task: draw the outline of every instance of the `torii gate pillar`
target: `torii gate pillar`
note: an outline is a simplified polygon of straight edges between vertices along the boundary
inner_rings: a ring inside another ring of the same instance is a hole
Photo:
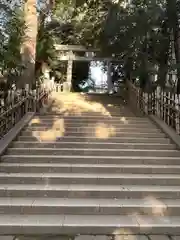
[[[71,91],[72,79],[72,74],[73,64],[73,60],[68,60],[67,69],[67,83],[68,87],[67,91]]]
[[[71,56],[73,56],[73,52],[72,51],[68,53],[68,56],[67,69],[66,81],[64,85],[63,91],[69,92],[71,91],[72,81],[72,75],[73,65],[73,61]]]

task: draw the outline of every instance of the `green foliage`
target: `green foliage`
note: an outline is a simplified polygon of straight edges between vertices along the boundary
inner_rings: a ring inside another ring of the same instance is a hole
[[[103,24],[107,13],[105,5],[106,5],[106,1],[96,0],[98,1],[90,0],[88,1],[87,1],[76,9],[74,15],[73,21],[74,23],[75,35],[78,43],[82,45],[95,47],[99,47],[100,45],[100,37],[103,30]]]
[[[168,63],[170,43],[170,30],[167,13],[167,5],[165,0],[155,1],[157,0],[134,0],[128,5],[124,6],[118,3],[110,5],[102,38],[102,39],[106,41],[102,41],[103,52],[108,51],[109,54],[115,53],[116,58],[123,59],[124,70],[126,78],[137,77],[143,82],[147,82],[155,67],[158,66],[160,71],[166,68],[165,75],[161,75],[161,79],[160,84],[163,85],[165,81],[165,76],[168,70]]]
[[[84,1],[78,1],[78,5],[73,2],[75,1],[67,0],[63,0],[59,1],[56,1],[56,5],[53,12],[52,22],[51,22],[50,26],[53,32],[56,37],[56,42],[63,44],[79,44],[91,46],[97,46],[99,41],[100,34],[102,30],[102,24],[105,17],[104,12],[105,2],[100,0],[96,1],[92,0]]]
[[[4,46],[4,64],[3,68],[9,71],[12,69],[15,69],[21,67],[21,45],[24,40],[25,25],[24,20],[23,12],[19,9],[15,9],[11,17],[7,23],[6,28],[5,34],[8,36],[7,42]]]
[[[53,59],[55,59],[55,54],[54,41],[53,37],[49,32],[47,28],[47,27],[42,24],[40,25],[39,26],[37,39],[36,52],[36,61],[39,63],[44,63],[44,62],[50,65],[50,67],[53,63]]]
[[[177,35],[177,18],[176,16],[179,8],[175,7],[176,0],[172,0],[174,5],[170,4],[171,0],[133,0],[128,4],[124,4],[123,0],[116,1],[108,0],[54,0],[55,4],[52,10],[48,9],[46,0],[38,0],[39,21],[39,25],[36,54],[37,52],[36,61],[37,69],[39,69],[44,62],[48,63],[51,68],[55,72],[58,79],[63,79],[66,67],[62,64],[59,68],[56,58],[56,52],[53,46],[55,42],[59,44],[80,44],[85,46],[89,46],[101,49],[100,56],[114,56],[122,61],[122,67],[117,69],[123,73],[125,78],[136,77],[144,82],[148,80],[150,75],[155,72],[158,74],[158,83],[163,87],[168,69],[175,68],[179,69],[179,61],[171,67],[170,61],[171,55],[169,55],[170,43],[170,36],[173,30]],[[20,47],[23,40],[24,30],[23,16],[20,10],[9,6],[8,4],[2,4],[3,12],[3,18],[7,20],[3,22],[3,29],[0,33],[0,64],[2,71],[13,69],[21,63]],[[51,16],[51,22],[46,20]],[[176,57],[178,57],[177,50]]]
[[[165,41],[166,37],[162,32],[163,23],[166,17],[166,5],[164,0],[145,0],[147,1],[139,0],[134,0],[128,5],[123,5],[124,1],[96,0],[81,1],[81,3],[75,6],[71,1],[56,1],[56,7],[54,11],[54,22],[51,26],[55,28],[54,33],[56,37],[56,42],[64,44],[79,44],[87,46],[97,47],[101,49],[100,56],[110,56],[114,55],[116,58],[123,59],[125,65],[129,58],[131,58],[132,65],[130,70],[139,74],[141,68],[145,68],[148,72],[152,64],[159,64],[159,57],[164,49]]]
[[[1,36],[0,41],[0,65],[1,73],[4,74],[17,74],[19,75],[22,69],[21,58],[21,45],[24,40],[24,35],[26,27],[25,27],[23,11],[19,8],[21,7],[15,6],[12,10],[7,4],[5,10],[4,14],[4,18],[2,22],[1,21],[2,27],[0,33]]]

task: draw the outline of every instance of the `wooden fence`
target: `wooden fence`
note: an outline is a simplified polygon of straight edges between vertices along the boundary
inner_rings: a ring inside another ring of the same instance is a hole
[[[174,93],[168,92],[163,91],[160,87],[158,87],[154,90],[151,92],[146,93],[129,81],[127,84],[127,100],[130,106],[134,113],[141,115],[151,114],[155,115],[165,122],[171,127],[180,135],[180,95]]]
[[[45,85],[43,84],[36,88],[36,90],[33,90],[29,89],[28,84],[25,89],[17,90],[15,88],[6,92],[2,91],[1,93],[0,91],[0,140],[27,112],[32,112],[39,111],[39,110],[46,102],[49,95],[49,92],[53,90]]]

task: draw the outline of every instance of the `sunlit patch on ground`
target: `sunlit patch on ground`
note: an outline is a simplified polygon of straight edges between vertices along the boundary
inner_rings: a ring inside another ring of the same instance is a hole
[[[133,234],[131,230],[129,229],[122,228],[120,227],[121,228],[116,228],[113,232],[112,234],[115,235],[117,235],[115,239],[118,240],[124,240],[126,239],[122,237],[126,236],[131,235]]]
[[[117,130],[113,127],[103,123],[98,123],[96,127],[95,125],[95,137],[101,139],[107,139],[115,135],[116,131]]]
[[[152,240],[157,239],[162,240],[179,240],[180,238],[180,236],[176,236],[160,235],[133,235],[135,234],[129,235],[131,234],[127,235],[126,234],[124,235],[109,236],[101,235],[86,235],[68,236],[22,236],[13,238],[12,236],[8,237],[6,237],[2,236],[2,240]]]
[[[144,214],[142,215],[138,212],[132,212],[132,214],[130,214],[130,216],[135,217],[140,227],[141,228],[151,230],[152,226],[153,219],[151,218],[147,218],[144,216],[148,216],[150,215],[154,217],[159,217],[164,216],[167,210],[167,208],[165,204],[159,200],[152,196],[147,196],[149,197],[144,198],[145,207],[146,205],[149,209],[147,213],[142,209]],[[144,215],[145,214],[147,215]]]
[[[64,119],[62,118],[60,119],[58,119],[53,122],[52,126],[49,130],[43,131],[36,131],[32,132],[33,137],[35,137],[41,142],[47,142],[56,141],[57,138],[63,137],[65,132]]]
[[[75,115],[80,116],[84,114],[82,113],[89,113],[87,112],[95,113],[99,113],[106,116],[111,116],[110,112],[100,103],[89,101],[86,99],[84,95],[73,93],[65,94],[53,93],[52,98],[53,96],[54,102],[52,107],[52,111],[58,113],[64,113],[66,117],[67,116],[70,115]]]
[[[149,196],[144,199],[147,204],[153,207],[151,209],[152,213],[150,213],[154,216],[164,216],[167,210],[167,206],[164,203],[152,196]]]
[[[32,125],[36,124],[40,124],[41,123],[41,119],[40,121],[39,117],[36,117],[32,119],[29,124]]]
[[[130,234],[118,235],[113,238],[113,240],[145,240],[146,238],[142,235],[143,236],[135,235],[130,235],[133,233]]]
[[[111,113],[120,111],[116,109],[120,107],[117,103],[115,105],[111,103],[104,104],[104,101],[96,102],[99,100],[93,98],[93,102],[86,94],[72,93],[61,94],[53,92],[51,96],[51,100],[53,103],[49,111],[54,114],[62,114],[59,120],[57,116],[53,121],[51,125],[48,130],[37,132],[39,131],[35,131],[31,134],[41,142],[56,141],[58,137],[59,139],[65,135],[66,131],[65,127],[64,118],[68,116],[91,116],[98,115],[96,124],[89,126],[90,128],[87,129],[86,126],[80,124],[79,129],[77,127],[76,131],[83,133],[87,136],[92,136],[101,139],[107,139],[111,137],[116,135],[116,128],[111,125],[103,123],[103,119],[101,119],[101,115],[111,119]],[[41,123],[40,119],[36,118],[31,122],[31,125],[37,125]],[[123,116],[118,119],[124,124],[128,124],[128,120]]]
[[[121,117],[120,121],[124,123],[125,124],[129,123],[128,122],[128,121],[125,117]]]
[[[63,134],[65,132],[64,119],[62,118],[60,119],[58,119],[54,121],[53,126],[52,128],[58,131],[61,131]]]

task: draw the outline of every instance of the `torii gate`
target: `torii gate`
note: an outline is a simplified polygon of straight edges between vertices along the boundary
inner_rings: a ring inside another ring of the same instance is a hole
[[[110,92],[112,90],[113,86],[111,76],[111,70],[112,58],[102,58],[96,57],[96,53],[100,51],[97,49],[87,48],[82,46],[76,45],[62,45],[56,44],[54,45],[57,52],[59,52],[58,56],[58,60],[62,61],[66,61],[68,62],[67,67],[67,75],[66,82],[68,86],[68,91],[70,91],[72,82],[72,75],[73,61],[89,61],[87,62],[96,61],[105,61],[107,64],[107,70],[108,68],[107,74],[107,78],[108,92]],[[76,57],[75,52],[83,52],[87,55],[83,57],[81,56],[77,56]]]

